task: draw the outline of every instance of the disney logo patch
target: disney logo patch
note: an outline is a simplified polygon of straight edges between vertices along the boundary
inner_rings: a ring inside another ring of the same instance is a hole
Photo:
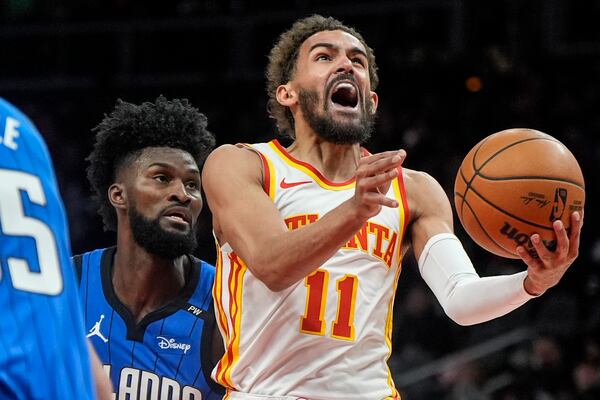
[[[176,353],[180,353],[187,354],[191,347],[191,344],[178,341],[174,338],[169,338],[162,336],[156,336],[158,347],[163,350],[167,350],[169,352]]]

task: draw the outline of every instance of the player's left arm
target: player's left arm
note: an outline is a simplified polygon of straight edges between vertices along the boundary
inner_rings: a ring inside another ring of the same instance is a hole
[[[530,299],[536,296],[538,292],[527,292],[526,281],[531,280],[545,290],[558,282],[572,261],[568,255],[573,246],[578,247],[580,224],[575,220],[570,238],[555,225],[555,229],[558,239],[558,248],[555,253],[541,251],[541,261],[523,259],[529,266],[528,270],[516,274],[484,277],[479,277],[471,261],[457,237],[453,233],[453,218],[450,203],[445,193],[437,181],[427,174],[405,169],[404,178],[411,218],[409,229],[410,238],[421,275],[433,292],[448,316],[460,325],[469,325],[484,322],[502,316],[524,304]],[[534,267],[536,275],[529,275]]]
[[[403,178],[408,199],[407,199],[410,212],[409,230],[412,249],[418,261],[430,238],[440,234],[453,234],[453,221],[452,210],[447,196],[442,188],[436,180],[427,173],[403,168]]]

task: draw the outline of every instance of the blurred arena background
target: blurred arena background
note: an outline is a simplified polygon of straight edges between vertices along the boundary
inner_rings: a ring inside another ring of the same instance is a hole
[[[274,128],[267,116],[263,72],[268,51],[278,35],[296,19],[313,13],[331,15],[359,29],[375,52],[380,70],[380,110],[377,132],[367,147],[373,152],[398,148],[407,149],[406,167],[426,171],[439,180],[451,199],[455,175],[462,158],[477,141],[494,132],[511,127],[528,127],[550,133],[568,146],[579,161],[586,179],[587,207],[579,258],[558,287],[506,317],[474,327],[459,327],[447,318],[420,279],[412,255],[406,256],[395,305],[394,353],[389,364],[404,399],[600,399],[600,217],[597,210],[600,151],[600,0],[499,1],[449,0],[364,1],[302,0],[289,1],[211,0],[4,0],[0,9],[0,95],[20,106],[37,124],[49,144],[70,219],[73,250],[79,252],[114,243],[113,235],[103,232],[101,222],[90,203],[85,168],[93,137],[90,131],[119,98],[137,103],[160,95],[187,98],[209,117],[209,127],[220,143],[264,141],[274,136]],[[520,271],[525,265],[488,254],[470,241],[456,220],[457,231],[481,275]],[[204,208],[199,257],[214,263],[214,250],[209,211]]]

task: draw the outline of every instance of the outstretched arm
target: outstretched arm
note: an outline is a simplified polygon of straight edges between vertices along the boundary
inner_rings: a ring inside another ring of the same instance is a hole
[[[221,244],[228,243],[243,260],[254,275],[274,291],[283,290],[302,279],[325,262],[359,230],[369,217],[377,214],[382,207],[398,207],[397,202],[380,193],[378,188],[389,184],[397,175],[397,168],[401,163],[405,153],[387,152],[361,158],[358,165],[355,195],[351,198],[320,218],[317,222],[293,231],[288,230],[279,212],[262,188],[262,168],[258,155],[247,149],[226,145],[215,150],[208,158],[203,170],[203,185],[213,217],[213,226]]]
[[[572,229],[569,237],[560,221],[553,224],[558,243],[556,252],[549,252],[541,242],[538,235],[532,235],[532,241],[541,258],[534,259],[521,249],[519,253],[528,267],[527,271],[511,275],[505,275],[481,278],[476,272],[469,258],[453,232],[451,207],[446,195],[438,183],[426,174],[408,170],[405,179],[409,205],[413,211],[413,218],[411,222],[411,237],[413,248],[419,264],[420,273],[448,315],[456,322],[462,325],[468,325],[487,321],[506,314],[558,283],[577,255],[582,218],[575,212],[572,216]]]

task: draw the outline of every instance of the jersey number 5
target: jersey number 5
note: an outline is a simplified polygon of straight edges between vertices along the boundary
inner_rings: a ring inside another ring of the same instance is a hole
[[[4,235],[30,237],[34,239],[39,265],[39,272],[32,271],[26,260],[9,256],[7,262],[13,286],[17,289],[30,292],[49,295],[55,295],[61,293],[63,286],[63,282],[54,234],[46,224],[39,220],[25,215],[20,191],[25,191],[28,195],[31,202],[42,206],[46,206],[46,198],[39,177],[23,172],[0,169],[0,229]],[[2,277],[2,272],[0,268],[0,281]]]
[[[326,270],[318,269],[305,278],[305,285],[307,288],[307,294],[305,314],[301,317],[300,326],[300,331],[304,333],[320,335],[325,335],[326,323],[323,318],[326,305],[328,285],[329,281],[329,272]],[[331,336],[335,338],[353,341],[355,337],[354,320],[354,314],[356,294],[358,283],[358,277],[354,275],[345,275],[336,281],[336,287],[338,294],[337,312],[335,320],[332,327]]]

